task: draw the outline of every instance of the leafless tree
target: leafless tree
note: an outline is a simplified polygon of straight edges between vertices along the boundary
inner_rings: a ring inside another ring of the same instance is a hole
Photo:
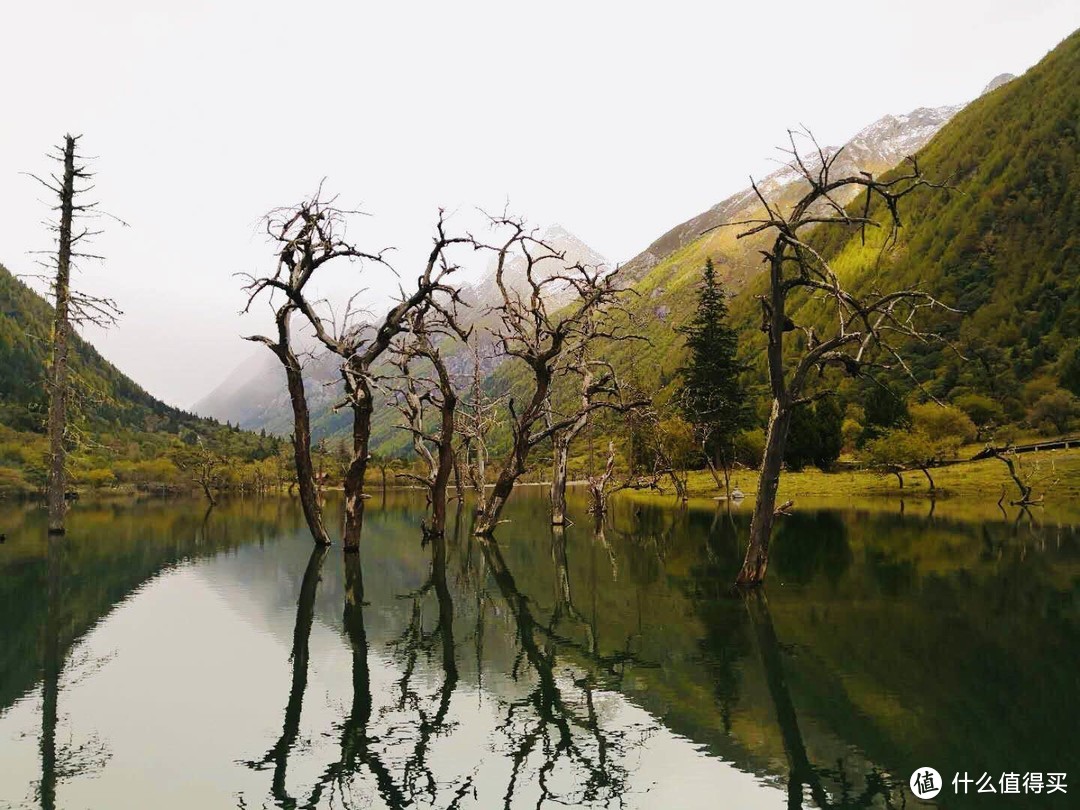
[[[329,545],[330,539],[325,529],[312,460],[310,419],[300,358],[295,348],[292,327],[293,315],[298,312],[321,323],[312,311],[307,296],[307,288],[317,270],[336,260],[383,262],[382,254],[367,254],[344,242],[346,213],[321,198],[321,190],[294,207],[274,210],[265,219],[266,231],[277,252],[277,263],[273,274],[260,277],[245,275],[248,299],[244,312],[248,312],[257,298],[266,292],[274,310],[276,333],[274,338],[258,335],[249,336],[245,339],[266,344],[283,365],[294,418],[292,439],[297,480],[303,512],[310,531],[316,544]]]
[[[422,476],[406,473],[399,474],[417,481],[426,487],[431,508],[431,524],[423,527],[425,535],[441,537],[445,531],[447,490],[455,461],[455,451],[453,442],[458,395],[442,352],[435,342],[441,338],[459,337],[466,342],[469,335],[458,325],[453,301],[446,307],[439,307],[429,300],[422,303],[412,312],[410,334],[396,346],[394,363],[399,373],[391,379],[392,399],[404,418],[402,428],[410,433],[415,452],[425,465],[426,471]],[[438,426],[433,431],[425,417],[428,405],[438,412]],[[434,373],[433,378],[416,374],[417,363],[426,363]]]
[[[120,313],[114,301],[81,293],[71,287],[71,272],[78,259],[102,259],[101,255],[84,252],[80,245],[102,232],[76,223],[95,219],[104,215],[93,202],[84,202],[82,197],[94,187],[87,182],[93,177],[83,157],[75,152],[80,137],[67,134],[61,147],[48,156],[63,166],[60,176],[52,172],[46,180],[34,174],[29,175],[58,197],[58,204],[50,209],[58,215],[58,220],[47,220],[46,225],[56,236],[56,250],[37,252],[48,257],[39,262],[48,273],[37,276],[49,285],[54,303],[51,356],[48,378],[49,409],[48,416],[49,455],[47,497],[48,507],[48,533],[61,535],[65,530],[67,473],[66,462],[69,439],[68,409],[72,392],[68,357],[73,325],[91,324],[103,327],[113,325]]]
[[[345,552],[356,552],[359,548],[364,512],[364,480],[368,462],[375,389],[378,375],[376,367],[399,335],[409,330],[413,312],[424,305],[446,313],[459,299],[458,289],[449,285],[450,276],[460,268],[447,257],[448,249],[457,244],[472,244],[471,238],[448,236],[444,213],[440,211],[432,247],[414,289],[407,293],[403,290],[400,299],[377,324],[355,322],[358,313],[351,301],[340,319],[331,314],[326,318],[316,310],[316,304],[301,295],[291,297],[311,325],[319,342],[341,361],[340,369],[345,388],[345,399],[342,405],[350,408],[353,414],[352,435],[352,454],[344,480],[345,507],[343,542]],[[365,254],[348,245],[337,233],[344,230],[343,214],[337,211],[337,216],[307,214],[313,228],[323,242],[342,252],[351,251],[351,255],[387,265],[381,254]]]
[[[617,306],[620,292],[618,271],[609,272],[604,268],[575,264],[567,267],[564,256],[538,238],[521,220],[504,215],[493,219],[494,229],[504,235],[499,243],[485,247],[495,253],[495,278],[501,300],[492,310],[498,321],[491,332],[501,353],[524,363],[531,374],[523,408],[519,410],[512,397],[508,401],[512,446],[502,462],[495,486],[473,526],[475,535],[490,535],[500,522],[499,518],[517,480],[526,472],[529,454],[538,445],[565,430],[580,418],[580,412],[544,423],[554,380],[566,370],[567,359],[576,355],[581,346],[606,339],[619,339],[624,333],[605,315]],[[516,255],[524,262],[524,291],[514,287],[507,277],[508,262]],[[572,292],[572,302],[560,308],[550,303],[556,292]],[[585,414],[607,406],[607,402],[599,398],[585,408]]]
[[[486,489],[488,449],[488,437],[497,422],[505,397],[490,396],[484,388],[484,360],[478,338],[474,335],[470,342],[472,361],[469,379],[468,392],[457,410],[456,432],[460,438],[461,454],[464,458],[465,475],[475,495],[474,514],[480,514],[486,510]]]
[[[225,458],[205,445],[200,437],[196,445],[179,453],[174,456],[174,463],[190,477],[191,481],[202,489],[211,508],[217,505],[215,492],[222,487],[224,472],[228,465]]]
[[[1041,470],[1038,462],[1025,470],[1022,465],[1019,456],[1011,446],[1000,448],[988,446],[985,452],[988,457],[996,458],[1005,464],[1011,479],[1020,493],[1017,500],[1010,501],[1010,505],[1025,507],[1041,504],[1045,495],[1034,496],[1035,486],[1041,486],[1050,490],[1057,482],[1056,468],[1051,458],[1048,471]],[[999,500],[999,507],[1006,497],[1006,487],[1003,487],[1002,494]]]
[[[768,270],[768,292],[761,296],[762,330],[767,334],[767,352],[772,402],[758,491],[745,561],[736,580],[742,584],[757,584],[764,580],[784,451],[794,410],[812,400],[811,375],[836,366],[851,375],[859,375],[871,367],[910,370],[901,353],[905,340],[925,342],[942,339],[921,327],[921,316],[928,310],[945,307],[928,292],[917,288],[857,293],[846,288],[825,257],[807,241],[807,232],[820,227],[861,228],[864,240],[868,227],[888,228],[882,249],[895,243],[901,223],[900,204],[905,196],[923,187],[942,187],[926,179],[915,158],[909,158],[905,168],[878,180],[868,173],[832,177],[832,170],[840,152],[828,156],[806,132],[817,154],[812,161],[799,155],[796,133],[789,132],[791,166],[810,187],[786,214],[751,182],[764,211],[761,217],[729,224],[744,227],[739,239],[765,232],[775,236],[770,248],[762,251]],[[833,314],[833,325],[827,334],[818,335],[812,326],[799,327],[790,319],[789,297],[798,294],[820,297]],[[851,186],[863,192],[861,214],[849,211],[836,201],[836,195]],[[784,334],[798,330],[804,343],[797,356],[785,356]]]
[[[590,320],[582,332],[582,337],[566,365],[567,376],[578,378],[577,400],[560,409],[551,403],[556,397],[549,397],[545,423],[550,426],[561,421],[565,426],[552,435],[553,455],[551,493],[552,525],[562,526],[567,524],[566,490],[568,479],[568,459],[572,443],[589,422],[591,416],[600,407],[619,413],[646,407],[650,402],[645,399],[627,399],[613,365],[606,360],[589,358],[588,350],[592,342],[588,332],[594,322]],[[634,335],[624,334],[629,340]]]

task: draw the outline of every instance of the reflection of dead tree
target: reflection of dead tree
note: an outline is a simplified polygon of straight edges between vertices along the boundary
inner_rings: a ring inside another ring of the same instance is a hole
[[[1006,465],[1009,475],[1019,491],[1020,495],[1018,500],[1010,501],[1011,505],[1026,507],[1041,504],[1045,496],[1041,495],[1037,498],[1032,497],[1035,486],[1043,485],[1047,488],[1053,487],[1057,482],[1055,467],[1051,459],[1049,474],[1039,475],[1040,467],[1038,463],[1024,471],[1019,456],[1010,448],[996,448],[988,446],[985,452],[990,457],[997,458]],[[1006,491],[1003,486],[1002,495],[998,505],[1005,499]]]
[[[810,187],[786,214],[752,185],[765,212],[761,217],[732,224],[746,227],[739,238],[767,232],[776,237],[770,249],[762,252],[769,269],[769,290],[761,297],[762,329],[766,334],[772,405],[745,561],[736,580],[743,585],[763,582],[768,564],[768,551],[775,514],[775,502],[786,443],[794,411],[813,398],[808,391],[811,376],[833,366],[854,377],[863,373],[876,358],[887,358],[876,365],[911,371],[899,352],[899,342],[910,339],[923,342],[940,339],[919,326],[920,315],[943,305],[921,288],[859,294],[846,290],[826,259],[805,240],[808,230],[834,227],[861,227],[865,241],[866,228],[881,226],[876,216],[882,216],[889,229],[884,245],[894,242],[901,224],[899,206],[904,197],[922,187],[940,187],[926,180],[916,160],[909,158],[908,171],[897,171],[882,181],[865,172],[835,178],[830,174],[841,151],[827,156],[809,136],[816,153],[816,163],[805,161],[791,132],[790,165]],[[830,333],[819,336],[811,325],[803,328],[805,347],[798,356],[784,356],[784,335],[799,328],[790,318],[789,296],[805,294],[822,297],[834,316]],[[862,214],[850,214],[834,197],[848,189],[864,193]]]
[[[591,656],[599,656],[594,625],[586,619],[574,605],[571,588],[566,546],[567,540],[565,530],[561,527],[552,527],[551,550],[555,573],[555,602],[549,628],[552,633],[557,633],[560,625],[565,617],[570,619],[583,628],[587,640],[586,645]]]
[[[100,770],[111,755],[106,748],[96,737],[81,745],[57,745],[57,727],[60,719],[59,704],[61,681],[69,646],[64,630],[70,623],[65,605],[63,575],[66,540],[54,534],[48,538],[47,561],[47,608],[43,625],[43,635],[41,732],[39,744],[41,776],[35,792],[43,810],[53,810],[57,807],[56,798],[57,786],[69,777]],[[81,677],[86,677],[106,662],[87,658],[82,663],[87,668]],[[73,660],[68,666],[68,676],[80,664]],[[80,678],[75,677],[70,685],[77,683]]]
[[[44,627],[45,636],[42,684],[42,731],[40,741],[40,749],[42,776],[38,790],[43,810],[53,810],[56,805],[57,764],[56,747],[56,728],[58,717],[59,680],[63,662],[63,654],[60,639],[61,618],[59,614],[61,604],[62,540],[50,536],[48,554],[48,610]]]
[[[845,787],[838,801],[831,799],[821,780],[822,775],[835,775],[831,771],[816,767],[810,762],[799,726],[797,715],[787,686],[781,655],[781,647],[774,628],[765,593],[758,589],[743,595],[756,637],[769,691],[780,730],[789,768],[788,781],[789,807],[802,808],[804,786],[808,787],[815,804],[823,810],[852,810],[879,806],[878,801],[883,801],[886,808],[903,807],[893,803],[894,790],[898,790],[903,803],[903,789],[894,787],[888,778],[875,769],[867,776],[865,789],[856,796],[847,795],[847,777],[841,773],[835,774]]]
[[[76,229],[75,220],[102,216],[95,203],[82,203],[82,196],[94,186],[76,187],[76,183],[89,181],[93,175],[75,149],[80,136],[64,136],[64,144],[49,156],[63,166],[60,178],[51,173],[48,180],[30,175],[60,199],[52,210],[60,213],[57,221],[46,222],[48,229],[56,234],[56,251],[38,251],[49,258],[41,263],[49,272],[40,276],[49,286],[54,305],[47,387],[49,398],[48,424],[49,448],[47,497],[48,503],[48,532],[58,534],[65,532],[64,520],[67,507],[67,452],[71,437],[68,422],[68,408],[71,386],[68,356],[73,324],[91,324],[103,327],[113,325],[120,313],[113,301],[84,294],[71,289],[70,276],[74,262],[80,258],[101,259],[98,255],[80,252],[80,243],[101,233],[82,226]]]
[[[591,675],[576,679],[573,684],[582,691],[578,707],[568,701],[556,675],[556,637],[535,620],[528,600],[518,589],[497,546],[487,538],[478,541],[490,571],[513,618],[522,652],[521,662],[526,663],[536,679],[536,686],[524,697],[509,703],[506,719],[499,728],[511,741],[512,772],[504,795],[504,807],[508,809],[513,805],[519,785],[533,756],[538,754],[543,760],[536,770],[535,781],[540,792],[537,807],[549,800],[573,805],[589,802],[618,800],[627,788],[627,770],[620,760],[626,753],[625,732],[603,729],[595,710],[593,694],[595,684]],[[576,796],[557,794],[552,777],[560,764],[575,770]],[[518,678],[518,666],[513,675]]]
[[[411,621],[401,636],[391,645],[400,655],[403,673],[399,683],[400,695],[398,709],[415,711],[416,740],[402,770],[402,790],[413,804],[422,798],[433,804],[436,800],[439,785],[427,760],[432,738],[451,729],[447,721],[451,699],[459,679],[453,630],[454,610],[446,575],[446,539],[442,536],[432,536],[431,540],[432,558],[431,575],[423,586],[411,595],[413,606]],[[432,706],[413,688],[412,679],[419,654],[430,656],[435,646],[440,648],[443,674],[442,684],[433,698]],[[425,631],[421,604],[426,595],[434,591],[438,608],[438,620],[433,630]],[[472,776],[465,778],[457,790],[458,794],[471,787]]]
[[[290,691],[281,735],[275,744],[261,760],[247,762],[248,767],[261,769],[273,763],[274,769],[271,792],[280,807],[296,807],[296,801],[289,796],[286,787],[286,775],[288,760],[298,738],[303,703],[308,679],[309,641],[314,618],[315,599],[322,565],[327,553],[327,545],[317,545],[312,551],[302,581],[298,602],[291,657],[292,665],[292,675]]]
[[[649,506],[635,507],[634,513],[635,519],[634,524],[628,531],[612,526],[619,536],[643,549],[650,547],[658,562],[663,565],[677,533],[686,518],[685,507],[678,510],[661,509]]]
[[[529,455],[536,446],[570,427],[579,418],[579,413],[552,422],[537,430],[547,411],[554,380],[563,371],[566,358],[577,356],[588,344],[605,339],[617,339],[621,334],[604,318],[617,304],[620,293],[618,272],[578,264],[566,266],[565,258],[530,232],[522,221],[504,216],[493,220],[494,227],[505,234],[501,244],[487,248],[496,254],[495,280],[501,296],[493,311],[499,321],[492,334],[503,354],[523,362],[530,372],[524,407],[516,408],[514,399],[509,399],[511,446],[502,463],[491,497],[473,525],[476,535],[491,535],[499,523],[502,510],[518,479],[526,472]],[[507,265],[512,256],[520,256],[524,263],[524,294],[513,288],[506,279]],[[573,301],[555,313],[548,311],[553,294],[567,290],[573,292]],[[606,405],[597,401],[587,408],[588,413]]]
[[[395,364],[400,374],[393,382],[395,403],[405,419],[404,429],[411,434],[414,449],[427,468],[425,476],[403,473],[426,487],[431,508],[431,525],[424,527],[425,535],[443,536],[446,524],[447,488],[454,468],[455,454],[453,439],[458,396],[443,355],[432,339],[454,334],[467,341],[468,336],[458,325],[452,308],[436,307],[429,301],[421,304],[412,314],[410,336],[396,348]],[[416,375],[413,371],[415,361],[427,362],[435,373],[434,379]],[[438,427],[433,432],[425,422],[425,409],[429,404],[438,412]]]
[[[368,657],[368,645],[363,616],[363,580],[359,554],[350,554],[345,556],[345,605],[343,619],[346,634],[352,653],[352,702],[348,713],[341,725],[340,750],[339,759],[327,767],[319,779],[305,806],[317,807],[327,787],[338,792],[342,805],[346,804],[352,778],[365,767],[374,777],[379,795],[388,806],[395,809],[410,806],[375,747],[377,741],[371,733],[370,728],[373,705]]]

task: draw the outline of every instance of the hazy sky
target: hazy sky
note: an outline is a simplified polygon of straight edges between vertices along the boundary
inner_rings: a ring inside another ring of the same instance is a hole
[[[1077,0],[739,3],[673,2],[649,4],[566,2],[321,3],[100,1],[5,3],[0,64],[5,110],[0,135],[0,262],[17,274],[33,271],[29,251],[49,246],[40,189],[18,172],[49,170],[43,153],[67,131],[84,134],[84,151],[97,157],[98,199],[132,226],[112,229],[97,244],[109,261],[84,267],[78,284],[115,297],[126,315],[110,333],[89,335],[105,356],[154,394],[177,406],[191,406],[256,349],[237,336],[266,328],[268,313],[236,317],[244,301],[234,274],[270,267],[271,253],[257,226],[261,214],[311,191],[323,176],[343,200],[372,214],[354,234],[364,247],[399,246],[395,261],[407,281],[427,244],[436,209],[511,208],[539,224],[560,223],[614,261],[629,259],[664,231],[746,185],[747,175],[771,171],[773,148],[790,125],[808,124],[824,143],[840,143],[882,114],[969,100],[1000,72],[1021,73],[1080,25]],[[339,285],[367,286],[375,300],[391,288],[386,279],[351,280],[344,268]]]

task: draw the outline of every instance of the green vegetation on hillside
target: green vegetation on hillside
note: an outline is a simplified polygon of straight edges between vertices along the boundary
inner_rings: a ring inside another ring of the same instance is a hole
[[[904,200],[900,214],[904,224],[896,244],[882,251],[888,228],[868,229],[865,246],[857,229],[816,232],[815,245],[853,292],[922,287],[964,314],[932,314],[932,324],[956,350],[942,343],[911,345],[911,371],[927,386],[924,393],[903,372],[875,373],[876,380],[852,380],[830,371],[818,384],[819,390],[836,390],[844,416],[845,442],[850,451],[892,426],[892,419],[873,424],[868,417],[886,384],[903,401],[921,402],[928,393],[963,410],[979,426],[980,438],[1004,440],[1018,430],[1054,434],[1076,430],[1080,419],[1080,121],[1080,32],[1073,34],[1031,71],[972,103],[943,128],[916,157],[927,176],[950,184],[951,189],[921,189]],[[751,366],[747,380],[760,424],[766,416],[764,337],[760,330],[760,308],[754,296],[765,290],[755,237],[738,241],[739,227],[724,227],[710,232],[659,261],[636,283],[631,315],[650,340],[649,347],[612,346],[612,360],[634,373],[641,387],[659,389],[657,405],[668,408],[686,352],[679,331],[693,314],[695,285],[706,258],[711,259],[723,284],[737,293],[731,305],[732,320],[739,328],[742,355]],[[819,302],[803,298],[789,314],[798,326],[824,326],[832,315]],[[874,206],[871,214],[884,223],[885,212]],[[795,331],[787,339],[797,343],[805,338]],[[849,209],[862,213],[861,197]]]
[[[71,365],[75,396],[70,428],[72,480],[75,487],[144,489],[158,491],[188,490],[192,487],[191,475],[184,468],[194,446],[202,447],[230,463],[222,465],[221,486],[238,485],[254,477],[258,467],[277,455],[280,439],[243,432],[173,408],[151,396],[103,358],[89,343],[76,336],[72,344]],[[52,307],[0,265],[0,495],[38,493],[45,484],[48,445],[44,435],[45,401],[44,376],[48,357]]]

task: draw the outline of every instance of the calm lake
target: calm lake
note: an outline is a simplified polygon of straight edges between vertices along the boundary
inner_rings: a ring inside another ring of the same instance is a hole
[[[46,539],[44,513],[28,505],[0,504],[0,732],[0,808],[524,807],[751,808],[923,806],[907,788],[912,770],[929,765],[944,775],[1019,772],[1067,772],[1070,794],[1009,797],[941,792],[939,807],[1076,807],[1080,704],[1080,531],[1040,513],[961,520],[930,513],[928,502],[801,511],[781,521],[765,591],[745,598],[730,587],[742,557],[750,510],[622,499],[598,533],[579,499],[571,502],[575,525],[558,534],[549,529],[545,492],[526,488],[514,495],[495,544],[470,537],[467,513],[443,543],[421,544],[422,496],[396,492],[369,502],[362,554],[344,560],[340,546],[315,554],[296,504],[285,498],[226,502],[210,512],[198,501],[76,506],[65,539]]]

